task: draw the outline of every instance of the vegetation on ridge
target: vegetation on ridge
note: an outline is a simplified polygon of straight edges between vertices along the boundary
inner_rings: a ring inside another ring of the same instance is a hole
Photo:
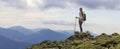
[[[120,49],[120,35],[117,33],[113,33],[112,35],[108,35],[104,33],[102,33],[102,34],[95,37],[94,37],[89,33],[91,32],[86,31],[88,32],[83,33],[75,32],[75,35],[73,35],[64,41],[51,41],[47,40],[42,42],[43,43],[35,44],[26,48],[27,49]]]

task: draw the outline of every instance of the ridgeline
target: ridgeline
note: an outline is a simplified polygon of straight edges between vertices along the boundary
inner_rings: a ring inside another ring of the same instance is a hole
[[[75,32],[75,34],[71,36],[64,41],[51,41],[47,40],[42,42],[42,43],[37,44],[33,44],[33,45],[26,48],[27,49],[120,49],[120,35],[117,33],[113,33],[112,35],[108,35],[104,33],[102,33],[102,34],[95,37],[90,34],[90,32],[86,31],[88,32],[83,33]]]

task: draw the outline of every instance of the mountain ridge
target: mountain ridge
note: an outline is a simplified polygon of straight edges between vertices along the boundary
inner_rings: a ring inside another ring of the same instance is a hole
[[[43,43],[38,43],[31,46],[29,46],[25,49],[120,49],[120,34],[116,33],[111,34],[113,35],[108,35],[104,33],[103,33],[100,35],[93,37],[90,32],[89,33],[88,31],[83,33],[79,32],[75,32],[74,35],[70,36],[70,37],[63,41],[52,41],[48,40],[41,42]]]
[[[0,49],[22,49],[29,45],[29,43],[24,42],[20,42],[9,39],[1,35],[0,36]]]

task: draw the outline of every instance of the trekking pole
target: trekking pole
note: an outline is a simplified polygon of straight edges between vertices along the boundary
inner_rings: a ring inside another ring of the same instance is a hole
[[[76,25],[77,17],[76,19],[77,15],[75,18],[74,30],[75,33],[76,30]]]

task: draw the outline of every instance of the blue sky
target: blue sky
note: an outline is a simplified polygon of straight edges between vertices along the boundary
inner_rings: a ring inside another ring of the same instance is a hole
[[[0,25],[1,23],[0,27],[9,28],[7,27],[17,26],[21,26],[32,29],[35,28],[49,28],[55,30],[73,30],[74,28],[74,26],[75,16],[79,16],[79,8],[82,7],[87,16],[87,20],[88,21],[84,22],[83,27],[86,32],[88,30],[97,34],[99,34],[105,32],[105,33],[110,34],[114,32],[116,32],[120,33],[120,22],[119,24],[120,18],[119,20],[120,16],[120,0],[0,0]],[[79,29],[80,28],[76,29],[79,30]],[[77,26],[78,28],[78,25]]]

